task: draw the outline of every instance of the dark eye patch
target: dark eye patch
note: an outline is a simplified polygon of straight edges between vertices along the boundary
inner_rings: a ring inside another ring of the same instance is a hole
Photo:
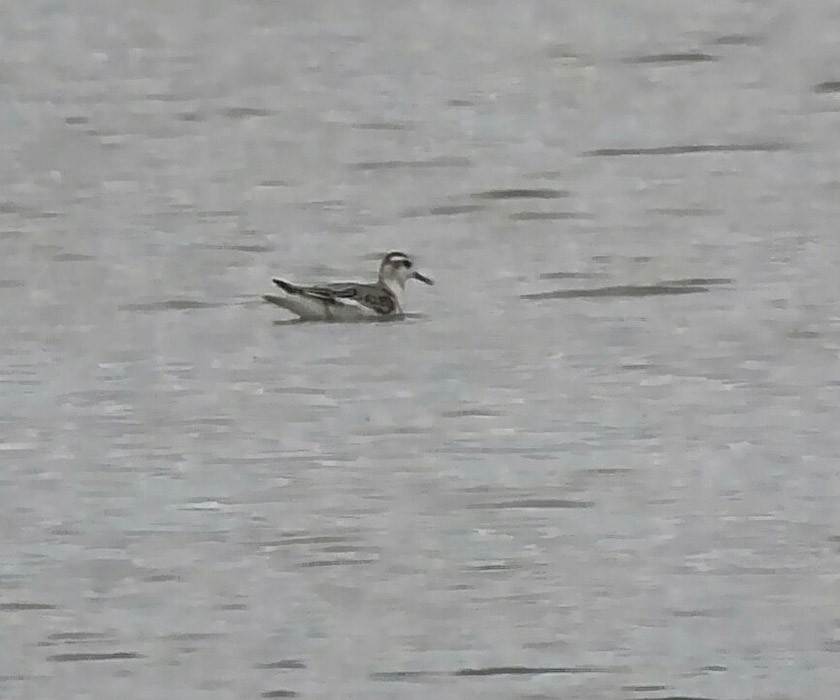
[[[412,262],[409,260],[403,260],[402,263],[405,268],[410,269],[412,266]]]

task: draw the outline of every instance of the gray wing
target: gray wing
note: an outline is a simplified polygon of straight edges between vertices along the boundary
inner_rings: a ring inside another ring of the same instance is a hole
[[[396,309],[396,302],[392,294],[384,287],[354,283],[334,283],[312,286],[299,286],[276,278],[272,281],[287,293],[301,295],[321,300],[329,304],[336,305],[346,302],[357,303],[383,315],[394,313]]]

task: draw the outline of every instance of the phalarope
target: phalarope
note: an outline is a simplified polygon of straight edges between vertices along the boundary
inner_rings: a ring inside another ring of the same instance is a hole
[[[400,315],[403,311],[404,284],[410,279],[416,279],[428,285],[435,284],[432,280],[414,269],[413,260],[404,253],[394,251],[387,254],[380,264],[378,280],[373,284],[355,283],[330,283],[312,286],[300,286],[275,277],[272,281],[284,292],[284,296],[264,295],[264,299],[296,314],[303,320],[349,321]]]

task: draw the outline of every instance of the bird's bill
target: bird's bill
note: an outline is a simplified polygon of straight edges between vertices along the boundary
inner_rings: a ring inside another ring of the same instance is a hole
[[[433,280],[420,273],[415,271],[412,275],[413,278],[418,280],[428,285],[432,285],[434,284]]]

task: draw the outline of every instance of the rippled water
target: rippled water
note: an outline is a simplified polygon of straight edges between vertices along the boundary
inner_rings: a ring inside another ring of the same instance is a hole
[[[834,699],[840,684],[840,449],[839,180],[840,124],[840,5],[744,2],[416,2],[11,2],[0,21],[0,530],[0,698],[701,698]],[[300,282],[370,277],[387,249],[410,250],[438,285],[410,287],[405,321],[374,324],[299,324],[261,300],[275,274]]]

